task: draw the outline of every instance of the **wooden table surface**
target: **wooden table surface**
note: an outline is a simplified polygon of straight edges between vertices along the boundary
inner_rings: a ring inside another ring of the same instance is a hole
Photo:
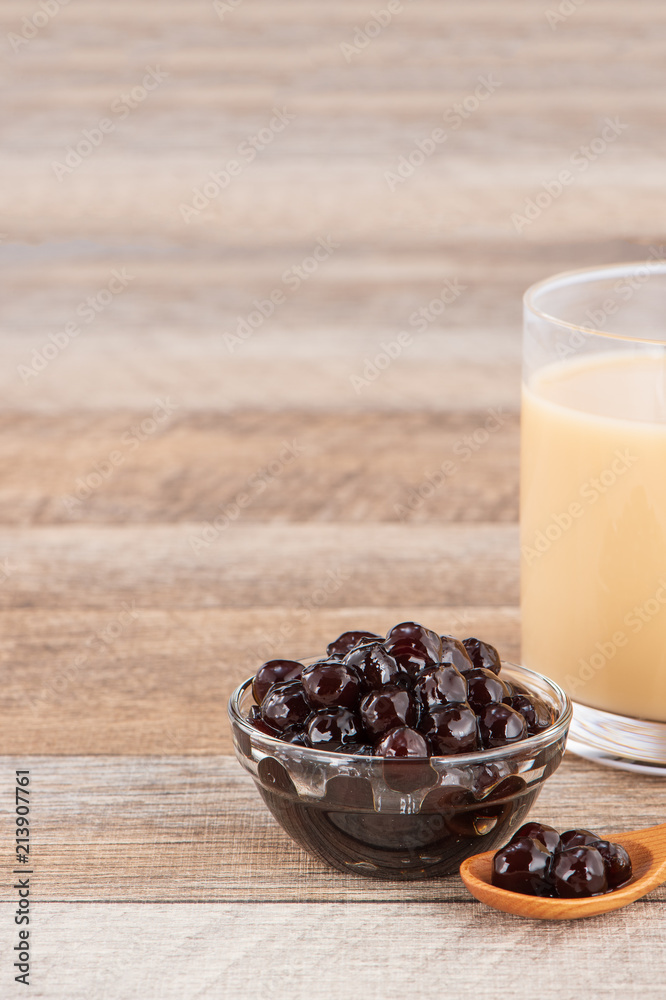
[[[270,654],[307,655],[349,626],[383,630],[404,617],[497,642],[507,658],[519,656],[517,505],[520,296],[526,285],[559,270],[662,253],[666,7],[656,0],[595,0],[561,5],[522,0],[401,0],[378,35],[370,17],[390,7],[353,0],[219,0],[51,3],[48,18],[37,4],[6,0],[0,12],[5,93],[0,109],[1,159],[0,582],[2,673],[1,781],[0,996],[20,995],[11,970],[16,897],[12,884],[14,770],[29,767],[32,781],[33,895],[31,996],[61,1000],[276,998],[283,1000],[499,995],[519,998],[664,997],[666,892],[660,889],[628,910],[578,923],[538,926],[483,909],[456,879],[396,885],[342,876],[307,858],[277,827],[232,754],[225,702],[232,688]],[[568,758],[546,787],[533,815],[548,822],[618,831],[663,819],[663,784]],[[447,461],[453,465],[443,484],[428,485]]]

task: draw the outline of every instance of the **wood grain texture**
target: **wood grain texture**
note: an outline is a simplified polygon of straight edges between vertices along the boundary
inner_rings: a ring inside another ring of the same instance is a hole
[[[239,412],[232,414],[179,412],[153,406],[144,411],[67,413],[58,416],[27,413],[0,413],[0,460],[4,469],[0,490],[0,521],[9,524],[88,523],[108,524],[212,521],[226,509],[244,522],[515,522],[517,518],[518,417],[505,409],[472,413],[343,414]],[[241,510],[235,507],[243,493],[248,498]]]
[[[310,607],[403,604],[436,606],[517,604],[518,594],[518,528],[513,524],[239,523],[206,531],[206,524],[181,522],[173,525],[80,525],[21,528],[5,527],[0,533],[0,545],[10,574],[0,592],[2,607],[68,607],[108,609],[113,617],[122,601],[135,601],[138,607],[178,608],[197,607],[237,608],[310,605]]]
[[[434,0],[411,2],[380,36],[347,57],[343,49],[372,15],[372,4],[355,0],[328,11],[310,2],[279,4],[247,0],[220,19],[210,3],[199,0],[183,9],[160,0],[136,8],[126,3],[104,13],[92,2],[64,11],[33,41],[9,56],[4,72],[21,84],[4,110],[9,149],[0,208],[7,228],[21,237],[50,238],[64,234],[165,234],[175,242],[218,243],[222,228],[226,239],[256,244],[325,231],[334,223],[342,236],[377,241],[398,233],[447,229],[485,239],[510,233],[509,217],[542,182],[565,165],[578,146],[596,137],[606,116],[621,115],[628,128],[608,155],[581,173],[564,197],[536,222],[530,235],[560,239],[655,233],[655,203],[661,190],[660,89],[664,79],[664,16],[655,0],[641,0],[630,8],[617,1],[585,4],[555,30],[546,22],[547,7],[530,2],[441,5]],[[189,227],[184,227],[178,205],[234,154],[242,141],[266,124],[275,105],[288,107],[297,117]],[[480,77],[491,75],[501,84],[420,169],[417,181],[391,192],[382,175],[441,123],[443,113],[474,92]],[[114,132],[71,174],[58,181],[50,165],[106,114],[116,119]],[[169,77],[125,119],[112,113],[112,103],[141,82],[148,63],[159,63]],[[5,32],[19,29],[22,7],[9,3],[1,16]]]
[[[52,757],[22,755],[2,759],[5,787],[11,789],[14,767],[30,767],[38,901],[135,901],[342,902],[365,901],[457,902],[479,910],[458,877],[418,882],[387,882],[342,875],[313,860],[295,846],[270,815],[249,776],[232,756],[211,756],[187,760],[179,756],[118,758],[114,756]],[[652,778],[615,773],[569,756],[545,784],[532,816],[562,829],[579,826],[611,833],[653,825],[662,813],[654,792],[661,786]],[[649,900],[666,901],[664,886],[650,895]],[[0,889],[2,902],[14,898],[7,884]]]
[[[499,995],[532,1000],[536,982],[542,996],[555,1000],[592,996],[602,998],[641,997],[662,999],[664,903],[641,902],[612,916],[573,923],[540,925],[538,934],[523,920],[489,911],[477,904],[432,901],[419,904],[400,901],[380,904],[285,904],[267,902],[253,907],[230,904],[65,905],[45,903],[35,909],[34,938],[40,951],[33,965],[31,995],[41,1000],[136,1000],[198,1000],[223,996],[228,1000],[245,1000],[251,982],[258,998],[310,1000],[314,982],[323,982],[330,1000],[345,1000],[352,988],[370,1000],[431,999],[433,981],[455,985],[461,996],[484,994],[489,975]],[[10,903],[0,905],[0,945],[8,955],[14,945]],[[418,975],[417,961],[427,949],[429,976]]]
[[[526,286],[557,271],[624,259],[643,259],[651,241],[625,239],[527,243],[510,236],[489,240],[463,234],[454,239],[443,233],[386,239],[378,246],[361,238],[345,243],[297,288],[283,284],[283,276],[311,254],[315,240],[270,239],[265,246],[247,248],[229,241],[224,229],[213,248],[137,240],[134,246],[110,246],[98,240],[62,240],[36,246],[0,245],[1,276],[0,323],[4,362],[0,369],[0,408],[44,413],[128,409],[149,418],[158,398],[177,401],[171,418],[178,423],[190,411],[267,411],[272,416],[285,410],[394,414],[425,411],[454,414],[502,406],[515,412],[519,405],[521,298]],[[114,269],[132,275],[130,284],[90,321],[82,322],[77,310],[105,287]],[[240,342],[235,338],[241,325],[274,290],[286,296],[275,312]],[[52,335],[59,335],[74,321],[80,332],[53,355]],[[447,280],[462,291],[443,311],[442,294]],[[401,333],[411,339],[387,366],[387,349],[394,353]],[[652,240],[653,252],[660,253],[660,240]]]
[[[522,922],[481,909],[455,879],[424,886],[382,885],[333,874],[305,857],[278,829],[230,752],[225,702],[232,687],[274,652],[311,653],[352,623],[379,630],[411,617],[495,642],[507,657],[519,657],[516,501],[521,295],[526,286],[560,270],[663,253],[663,105],[666,8],[659,0],[588,0],[554,29],[547,22],[548,4],[410,0],[380,36],[350,55],[347,46],[378,7],[367,0],[240,0],[219,16],[210,0],[66,3],[26,44],[11,38],[39,6],[8,0],[0,8],[2,106],[0,110],[0,660],[3,668],[1,749],[6,800],[14,766],[33,768],[36,894],[32,993],[46,1000],[187,1000],[208,997],[311,1000],[315,968],[331,1000],[357,992],[370,1000],[484,993],[559,1000],[663,996],[664,889],[613,917],[530,933]],[[539,800],[539,819],[617,830],[658,822],[660,784],[567,759]],[[611,118],[619,135],[521,232],[512,220]],[[182,207],[269,122],[277,107],[296,117],[186,222]],[[304,451],[202,546],[191,543],[294,438]],[[443,122],[448,137],[404,183],[388,183],[388,174]],[[504,410],[502,427],[466,460],[454,449],[495,407]],[[106,116],[114,129],[69,172],[54,168]],[[397,511],[453,453],[457,473],[403,516]],[[86,322],[81,306],[105,289],[114,270],[131,275],[126,288]],[[0,951],[12,954],[15,898],[5,879],[0,896]],[[228,338],[277,289],[285,301],[240,344]],[[140,85],[150,66],[167,76],[126,116],[112,106]],[[296,287],[284,280],[310,256],[320,238],[340,245]],[[449,113],[473,94],[481,78],[493,80],[494,93],[453,129]],[[133,446],[133,429],[150,420],[158,399],[169,400],[170,413]],[[384,356],[403,332],[412,339],[388,366]],[[446,280],[462,291],[441,309]],[[81,331],[63,346],[62,332],[72,321]]]
[[[0,656],[6,668],[6,718],[1,741],[7,752],[47,749],[51,752],[162,753],[174,748],[191,754],[229,750],[227,724],[220,725],[231,689],[265,660],[288,652],[296,656],[316,655],[332,637],[353,626],[386,631],[395,621],[417,618],[448,631],[482,634],[498,644],[506,658],[518,658],[517,614],[514,606],[517,599],[517,531],[515,525],[267,524],[236,524],[194,553],[191,540],[202,537],[202,524],[171,525],[6,527],[0,534],[0,547],[10,574],[0,591],[3,625]]]
[[[310,610],[297,599],[293,605],[225,609],[217,606],[164,609],[133,607],[134,618],[122,612],[122,601],[93,609],[67,606],[0,612],[0,653],[4,666],[3,723],[0,735],[0,753],[206,755],[232,752],[231,736],[226,717],[226,703],[233,689],[266,659],[287,653],[297,656],[317,655],[332,637],[354,624],[384,633],[393,623],[413,617],[459,634],[483,635],[504,651],[507,659],[519,657],[517,608],[466,606],[418,606],[414,604],[322,607]]]

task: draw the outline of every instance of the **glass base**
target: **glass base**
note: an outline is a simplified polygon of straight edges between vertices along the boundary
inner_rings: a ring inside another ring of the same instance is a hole
[[[603,765],[666,778],[666,724],[622,716],[596,709],[573,702],[574,713],[567,743],[567,750]]]

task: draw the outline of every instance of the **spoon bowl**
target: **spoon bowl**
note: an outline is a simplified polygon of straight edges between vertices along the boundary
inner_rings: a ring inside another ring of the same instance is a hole
[[[460,875],[469,892],[480,901],[500,911],[534,919],[568,920],[597,915],[621,908],[644,896],[666,880],[666,823],[658,826],[611,836],[607,838],[624,847],[629,854],[632,863],[633,877],[625,886],[601,895],[577,899],[565,899],[530,896],[502,889],[492,884],[492,862],[495,851],[476,855],[465,860],[460,867]]]

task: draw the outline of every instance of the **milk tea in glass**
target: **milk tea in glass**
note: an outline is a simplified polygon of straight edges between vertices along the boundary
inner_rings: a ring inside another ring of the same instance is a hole
[[[627,264],[563,274],[532,287],[525,296],[524,374],[522,403],[521,528],[523,663],[559,682],[572,697],[576,710],[568,744],[574,751],[606,763],[652,773],[666,773],[666,263],[654,258],[641,264]]]

